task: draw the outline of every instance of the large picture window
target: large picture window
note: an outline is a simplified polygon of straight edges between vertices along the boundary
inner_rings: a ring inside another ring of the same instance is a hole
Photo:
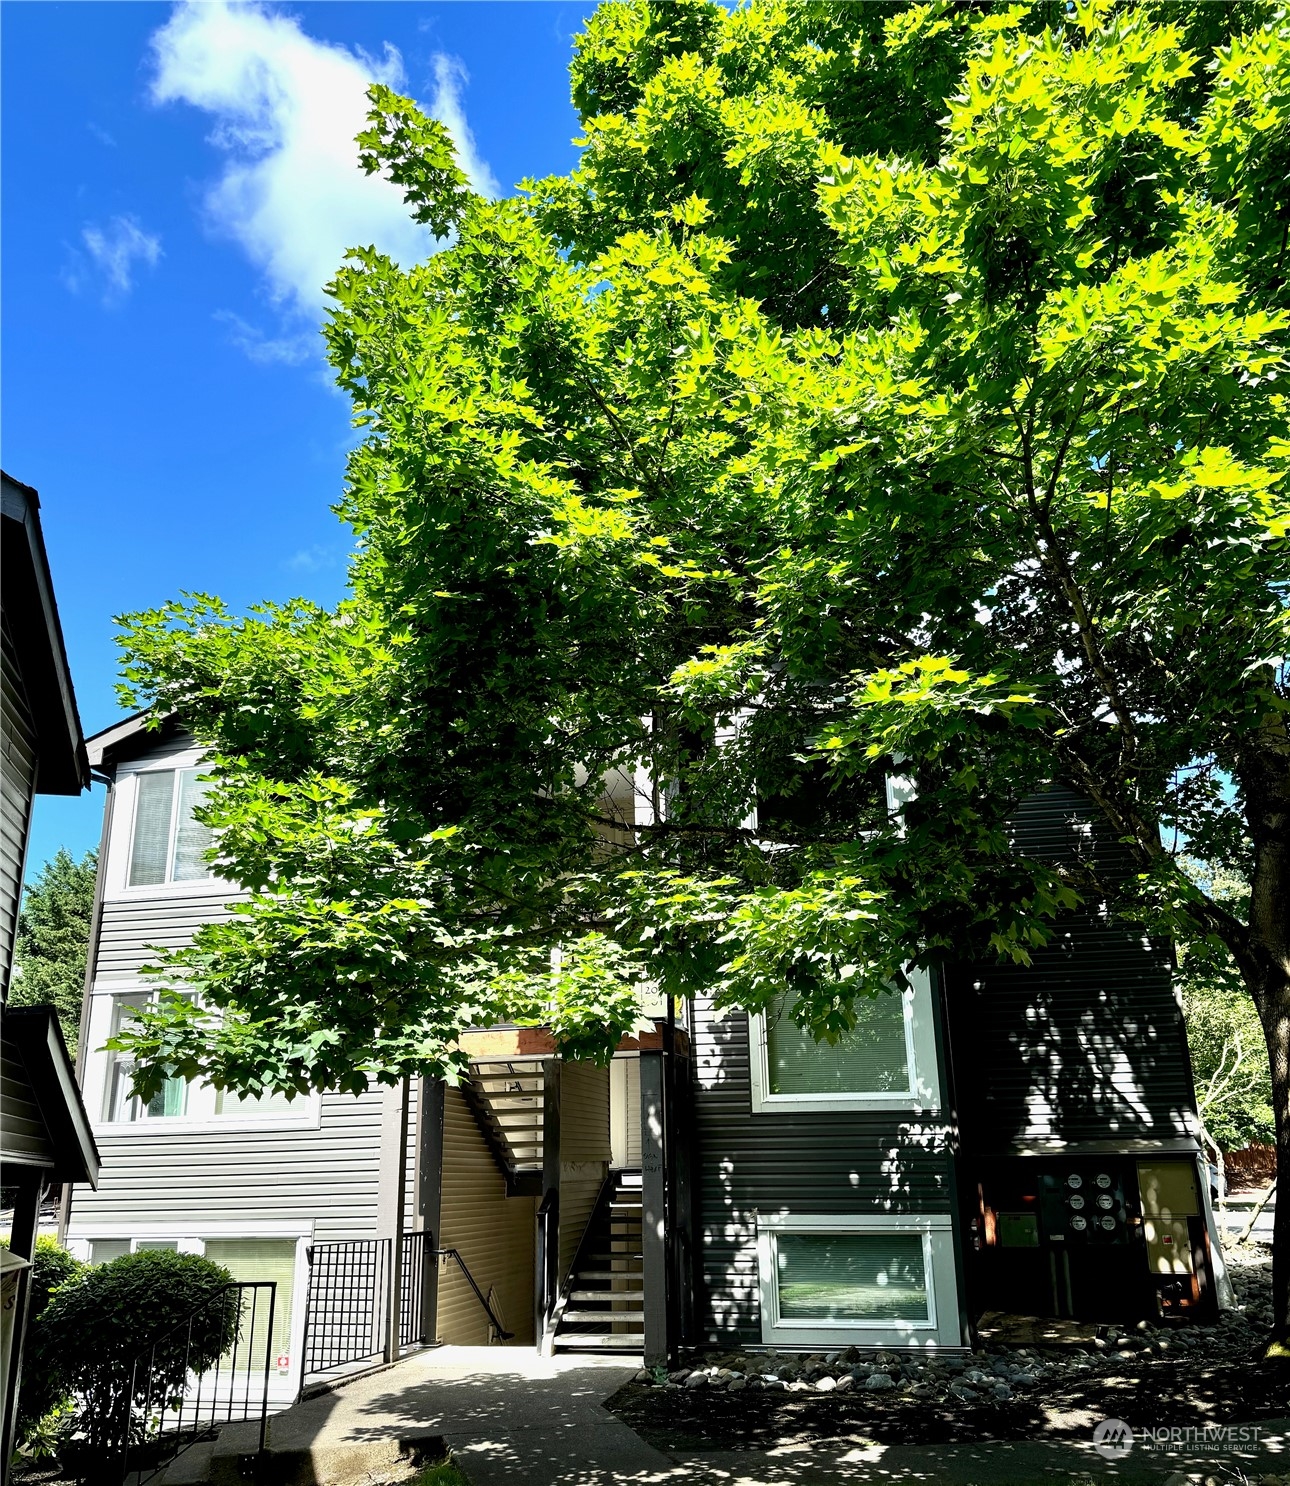
[[[838,1344],[848,1336],[875,1344],[906,1345],[958,1344],[955,1273],[949,1215],[876,1215],[828,1216],[784,1214],[763,1216],[757,1221],[763,1341],[793,1345]]]
[[[915,971],[913,988],[903,993],[894,991],[856,1002],[856,1026],[835,1043],[818,1042],[793,1019],[793,998],[785,997],[765,1013],[749,1017],[753,1110],[880,1108],[935,1109],[938,1084],[930,986],[926,974]]]
[[[193,813],[205,800],[209,787],[197,768],[140,771],[136,776],[136,794],[127,883],[132,887],[205,880],[215,875],[205,856],[214,839],[210,829],[196,820]]]

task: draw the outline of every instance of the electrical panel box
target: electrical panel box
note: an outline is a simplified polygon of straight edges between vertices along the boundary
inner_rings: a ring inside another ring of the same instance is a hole
[[[1153,1275],[1173,1275],[1194,1273],[1189,1224],[1186,1217],[1175,1218],[1145,1217],[1142,1222],[1148,1257],[1148,1268]]]
[[[1187,1160],[1153,1162],[1137,1162],[1137,1172],[1141,1209],[1144,1217],[1169,1218],[1184,1218],[1201,1214],[1195,1162]]]

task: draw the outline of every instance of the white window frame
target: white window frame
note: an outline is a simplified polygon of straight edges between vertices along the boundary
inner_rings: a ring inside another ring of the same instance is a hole
[[[787,1111],[892,1110],[934,1112],[940,1108],[939,1077],[930,974],[924,969],[910,971],[911,988],[901,993],[909,1083],[907,1092],[888,1091],[806,1094],[772,1093],[766,1014],[748,1013],[752,1111],[757,1115]]]
[[[950,1214],[866,1214],[832,1215],[782,1213],[757,1215],[757,1251],[762,1341],[767,1344],[792,1348],[836,1347],[852,1343],[868,1347],[925,1348],[962,1345],[958,1319],[956,1263]],[[908,1321],[878,1318],[871,1322],[853,1320],[782,1320],[779,1311],[778,1236],[784,1233],[835,1234],[839,1235],[885,1233],[916,1234],[922,1238],[928,1314],[926,1320]]]
[[[186,897],[226,897],[240,892],[237,886],[220,877],[212,867],[212,875],[201,879],[130,885],[129,878],[138,795],[138,779],[141,774],[200,769],[207,757],[205,750],[195,747],[178,753],[128,762],[118,766],[113,787],[112,818],[104,876],[104,897],[111,900]],[[171,852],[177,822],[172,805]]]
[[[165,1136],[252,1131],[317,1129],[321,1122],[321,1097],[317,1090],[297,1097],[286,1110],[241,1114],[215,1114],[216,1091],[212,1085],[196,1082],[189,1085],[186,1110],[183,1115],[145,1117],[134,1121],[105,1119],[111,1055],[103,1046],[110,1036],[115,998],[123,995],[155,992],[156,985],[133,980],[97,984],[92,991],[88,1031],[90,1054],[86,1061],[83,1080],[83,1097],[97,1141],[119,1138],[156,1140]]]

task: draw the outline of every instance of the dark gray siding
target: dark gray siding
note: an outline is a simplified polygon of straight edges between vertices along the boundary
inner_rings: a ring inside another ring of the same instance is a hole
[[[2,650],[0,696],[0,984],[7,987],[10,975],[32,798],[36,779],[36,743],[35,730],[6,616],[0,626]]]
[[[6,1050],[0,1057],[0,1099],[3,1109],[3,1128],[0,1132],[0,1153],[5,1161],[51,1167],[54,1163],[53,1147],[40,1109],[32,1095],[29,1077],[21,1060]]]
[[[1004,1153],[1055,1141],[1071,1142],[1176,1138],[1188,1135],[1194,1103],[1183,1020],[1173,991],[1170,949],[1131,927],[1089,911],[1063,920],[1051,945],[1034,953],[1031,967],[994,964],[952,968],[946,973],[953,1079],[965,1153]],[[1072,861],[1079,855],[1093,855],[1102,871],[1123,869],[1124,852],[1088,801],[1066,786],[1056,786],[1026,801],[1014,819],[1015,838],[1027,853],[1051,861]]]
[[[951,1183],[940,1118],[899,1111],[752,1114],[748,1018],[740,1012],[716,1017],[709,999],[695,1003],[693,1048],[695,1120],[699,1178],[698,1211],[702,1281],[699,1310],[702,1336],[711,1343],[761,1341],[756,1244],[756,1213],[851,1214],[947,1212],[951,1204]]]

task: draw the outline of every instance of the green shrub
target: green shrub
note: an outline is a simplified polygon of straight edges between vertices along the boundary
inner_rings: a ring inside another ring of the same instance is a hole
[[[32,1320],[43,1312],[51,1299],[52,1292],[62,1285],[78,1278],[89,1267],[73,1256],[51,1236],[41,1235],[37,1240],[33,1261],[32,1289],[29,1316]]]
[[[39,1322],[41,1355],[63,1392],[76,1396],[78,1445],[91,1460],[116,1455],[130,1442],[142,1438],[184,1390],[188,1368],[202,1372],[233,1346],[240,1329],[238,1294],[234,1290],[221,1302],[215,1298],[233,1280],[228,1271],[204,1257],[159,1250],[142,1250],[88,1270],[54,1295]]]
[[[43,1352],[39,1319],[49,1303],[53,1292],[61,1286],[76,1280],[88,1267],[76,1259],[50,1235],[40,1235],[32,1258],[30,1302],[17,1425],[19,1443],[30,1442],[44,1418],[66,1403],[67,1393]],[[9,1247],[8,1240],[0,1240],[0,1246]]]

